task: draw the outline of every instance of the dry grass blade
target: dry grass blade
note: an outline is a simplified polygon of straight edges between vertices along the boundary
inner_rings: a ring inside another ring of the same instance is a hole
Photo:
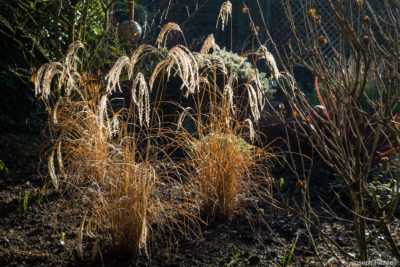
[[[186,117],[189,113],[189,111],[192,109],[189,107],[188,107],[184,108],[184,109],[179,116],[177,126],[177,132],[180,128],[181,129],[183,122]]]
[[[53,149],[48,159],[48,163],[49,175],[56,190],[60,189],[59,188],[59,182],[58,178],[56,174],[54,162],[54,151]]]
[[[164,26],[158,36],[157,41],[156,39],[156,44],[161,45],[164,47],[166,46],[166,42],[168,37],[171,33],[173,31],[175,31],[181,33],[184,39],[184,37],[183,32],[178,24],[171,22]]]
[[[127,156],[134,156],[135,151],[125,150],[122,162],[114,169],[113,182],[114,186],[110,189],[110,194],[106,195],[102,198],[103,203],[108,209],[101,209],[100,220],[106,220],[102,223],[111,225],[110,231],[114,248],[118,251],[135,253],[136,254],[144,249],[146,253],[147,240],[149,232],[149,211],[154,208],[156,199],[154,194],[155,184],[157,180],[154,170],[148,164],[138,164],[124,157]]]
[[[227,1],[223,3],[220,9],[220,11],[217,19],[216,28],[218,28],[219,21],[221,18],[221,23],[222,31],[224,31],[224,28],[227,23],[228,23],[230,17],[231,19],[232,15],[232,5],[230,1]]]

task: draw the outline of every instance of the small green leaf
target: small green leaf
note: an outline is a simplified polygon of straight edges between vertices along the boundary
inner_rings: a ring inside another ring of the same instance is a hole
[[[30,189],[25,195],[23,202],[23,209],[26,210],[28,205],[28,201],[30,192]]]
[[[1,159],[0,162],[0,171],[6,171],[7,169],[7,168],[3,161]]]
[[[281,190],[284,184],[284,178],[280,178],[280,188]]]

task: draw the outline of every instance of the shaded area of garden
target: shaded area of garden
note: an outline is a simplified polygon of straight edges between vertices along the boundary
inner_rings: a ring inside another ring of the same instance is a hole
[[[263,14],[262,7],[242,6],[242,15],[249,23],[249,41],[240,55],[233,51],[232,3],[223,1],[216,22],[217,27],[232,39],[230,48],[220,48],[213,33],[202,36],[194,47],[189,47],[181,26],[174,22],[163,23],[163,4],[172,5],[162,1],[152,14],[142,2],[135,7],[149,15],[137,20],[144,26],[133,21],[133,4],[103,1],[95,8],[90,1],[44,2],[7,4],[5,10],[20,7],[23,13],[32,10],[38,13],[14,26],[2,10],[2,33],[13,42],[4,45],[13,51],[21,49],[23,57],[10,57],[3,67],[14,71],[12,78],[20,83],[5,82],[9,91],[26,85],[24,110],[15,116],[1,116],[5,126],[0,136],[0,203],[1,263],[5,265],[79,265],[86,264],[159,266],[164,265],[208,265],[212,266],[257,265],[287,266],[292,265],[368,264],[368,260],[394,265],[400,257],[398,228],[399,174],[398,149],[400,145],[398,121],[399,77],[398,73],[399,33],[396,22],[400,6],[396,1],[387,1],[382,10],[391,11],[384,27],[380,26],[380,13],[371,7],[370,1],[348,1],[343,2],[327,1],[326,8],[330,10],[339,41],[332,39],[323,15],[316,6],[303,0],[300,7],[307,36],[297,30],[290,1],[281,1],[293,38],[284,55],[272,40],[264,20],[258,26],[253,14]],[[50,7],[55,11],[49,20],[59,22],[55,28],[46,30],[43,10]],[[48,36],[38,43],[30,34],[30,19],[40,26],[38,36],[43,33]],[[128,21],[117,24],[118,11],[129,9]],[[122,25],[134,25],[132,36],[120,34]],[[3,109],[13,109],[12,104],[6,104]],[[349,18],[348,10],[358,15]],[[89,27],[93,18],[101,18]]]

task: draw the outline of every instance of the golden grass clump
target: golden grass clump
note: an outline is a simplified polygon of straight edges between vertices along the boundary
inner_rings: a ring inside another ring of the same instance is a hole
[[[239,203],[244,194],[261,193],[271,193],[262,190],[258,185],[263,183],[269,191],[268,170],[259,162],[264,162],[275,156],[265,148],[259,148],[250,144],[247,140],[254,141],[255,133],[252,120],[248,118],[243,121],[239,120],[240,115],[235,113],[234,102],[238,100],[233,96],[236,88],[234,82],[237,78],[234,72],[230,77],[226,77],[227,83],[222,89],[205,86],[204,90],[209,94],[212,101],[206,115],[200,110],[193,110],[186,108],[179,117],[178,128],[182,126],[185,117],[194,122],[196,129],[195,133],[190,133],[184,127],[176,136],[176,142],[184,148],[186,155],[186,173],[188,178],[187,187],[196,196],[196,200],[199,204],[202,218],[211,223],[226,219],[239,210]],[[253,96],[257,102],[256,92],[249,92]],[[254,103],[254,112],[259,111]]]
[[[160,203],[155,192],[156,185],[158,181],[158,177],[149,162],[138,163],[135,159],[137,156],[135,139],[127,138],[122,146],[119,154],[112,158],[107,175],[107,180],[96,193],[97,197],[93,203],[93,215],[89,223],[89,227],[97,228],[104,234],[111,237],[112,246],[116,251],[136,254],[143,250],[147,254],[146,250],[151,221],[151,212],[158,208]]]
[[[173,197],[166,199],[159,199],[159,175],[153,166],[163,164],[157,162],[155,154],[162,149],[150,147],[150,142],[140,143],[145,148],[139,151],[139,140],[150,140],[151,136],[140,128],[141,124],[149,125],[149,93],[143,74],[139,73],[133,82],[132,94],[133,100],[139,111],[139,117],[130,118],[134,112],[122,110],[114,113],[110,107],[108,92],[115,90],[123,66],[128,64],[127,58],[122,58],[107,76],[108,81],[91,81],[88,75],[75,75],[73,85],[65,79],[49,82],[56,87],[55,92],[60,85],[66,91],[66,86],[74,86],[70,95],[57,95],[43,88],[50,83],[42,78],[36,94],[41,94],[49,109],[49,130],[53,144],[49,153],[48,164],[50,177],[55,187],[75,201],[80,199],[87,209],[81,225],[85,225],[86,233],[90,236],[109,241],[115,250],[132,254],[145,253],[151,226],[155,225],[160,228],[169,223],[175,223],[171,213],[178,214],[185,210],[177,206],[185,204],[172,202]],[[76,70],[63,65],[66,61],[62,63],[46,65],[39,72],[53,74],[48,76],[53,79],[61,73],[54,71],[54,65],[61,70]],[[51,101],[46,97],[53,94]]]
[[[211,223],[225,220],[239,210],[239,203],[244,194],[250,194],[259,191],[258,184],[268,184],[265,177],[257,175],[260,173],[267,174],[265,169],[259,162],[273,156],[271,153],[266,153],[265,149],[254,147],[244,140],[246,125],[236,121],[227,125],[224,117],[220,117],[220,121],[213,123],[208,127],[203,128],[196,133],[197,138],[185,132],[181,136],[186,144],[187,160],[188,172],[188,186],[195,194],[199,200],[201,214],[202,218]],[[253,129],[251,124],[250,134],[253,139]],[[230,117],[229,121],[234,120]]]
[[[90,203],[87,227],[88,233],[94,233],[110,240],[113,248],[118,251],[136,254],[146,250],[147,238],[150,224],[162,219],[163,212],[156,209],[162,207],[154,190],[158,180],[150,162],[138,152],[135,135],[128,134],[126,130],[127,124],[116,115],[109,112],[107,96],[103,96],[91,100],[81,101],[61,100],[65,102],[58,106],[57,124],[52,126],[52,130],[57,133],[56,141],[61,145],[62,165],[66,167],[63,172],[63,181],[55,177],[54,155],[52,151],[49,161],[50,174],[55,185],[62,184],[65,191],[75,190],[78,197]],[[157,212],[159,217],[152,217],[148,214],[152,211]],[[144,102],[143,95],[139,93],[138,101]],[[150,222],[150,217],[155,220]]]

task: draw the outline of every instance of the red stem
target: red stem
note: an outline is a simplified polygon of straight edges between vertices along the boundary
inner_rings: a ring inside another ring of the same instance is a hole
[[[324,107],[324,111],[325,115],[329,118],[328,110],[327,110],[325,102],[322,98],[321,94],[320,93],[318,80],[318,76],[316,74],[315,79],[315,87],[317,94],[320,104]]]

